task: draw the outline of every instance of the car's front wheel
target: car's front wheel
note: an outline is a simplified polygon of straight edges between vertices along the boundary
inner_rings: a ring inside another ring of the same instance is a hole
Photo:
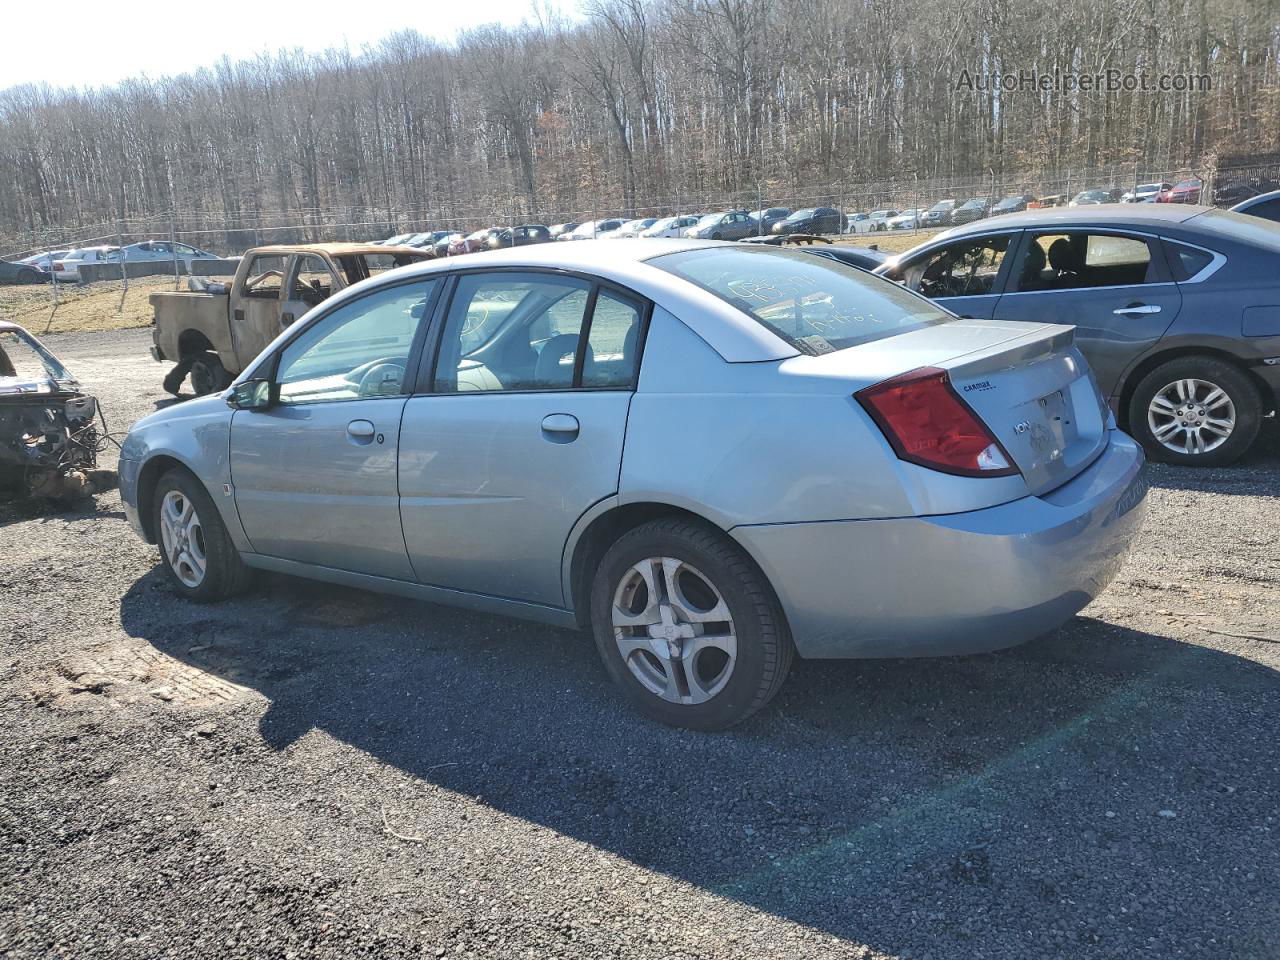
[[[596,569],[591,596],[591,616],[596,645],[610,675],[643,714],[666,724],[701,730],[723,730],[749,717],[772,699],[785,679],[793,656],[793,646],[779,605],[763,576],[743,551],[721,532],[697,521],[666,519],[647,523],[623,535],[607,552]]]
[[[198,602],[212,602],[232,596],[247,589],[249,573],[231,539],[215,505],[201,483],[186,470],[175,469],[163,474],[156,488],[153,501],[153,526],[161,553],[162,564],[177,592],[186,598]]]
[[[1187,355],[1162,364],[1143,377],[1133,392],[1128,411],[1128,427],[1152,459],[1184,465],[1215,466],[1233,462],[1244,454],[1257,436],[1263,411],[1260,392],[1248,375],[1230,363],[1212,357]]]

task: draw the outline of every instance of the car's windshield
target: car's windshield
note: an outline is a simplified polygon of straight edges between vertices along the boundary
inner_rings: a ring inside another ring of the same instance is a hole
[[[975,198],[966,202],[963,206],[967,208],[977,208],[985,205],[985,201],[980,199]]]
[[[948,209],[954,205],[956,201],[950,200],[944,200],[936,203],[931,209],[938,210]]]
[[[59,382],[74,383],[74,379],[51,354],[24,332],[11,330],[0,330],[0,393],[57,392]]]
[[[1136,193],[1143,193],[1158,192],[1161,188],[1161,184],[1157,183],[1153,183],[1149,184],[1145,184],[1139,185],[1136,189]]]
[[[787,219],[792,220],[796,220],[808,218],[815,214],[816,210],[813,208],[805,208],[807,209],[798,210],[791,214]]]
[[[716,223],[721,220],[724,215],[723,213],[714,213],[704,215],[700,218],[699,225],[708,225]]]
[[[653,223],[649,229],[650,230],[655,232],[666,229],[675,223],[676,218],[672,217],[664,218]]]
[[[729,302],[804,354],[817,355],[851,347],[927,326],[949,322],[954,318],[922,298],[891,282],[839,262],[786,250],[736,245],[661,255],[647,262],[695,284]]]

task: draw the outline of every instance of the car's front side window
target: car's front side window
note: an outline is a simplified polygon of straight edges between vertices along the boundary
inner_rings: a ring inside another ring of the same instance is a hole
[[[983,295],[992,293],[1009,244],[1010,235],[999,235],[953,243],[931,253],[905,269],[907,285],[931,299],[950,297]]]
[[[414,339],[437,281],[430,280],[385,288],[339,306],[302,332],[281,351],[276,375],[279,403],[286,404],[345,400],[402,395],[407,392],[405,374]]]

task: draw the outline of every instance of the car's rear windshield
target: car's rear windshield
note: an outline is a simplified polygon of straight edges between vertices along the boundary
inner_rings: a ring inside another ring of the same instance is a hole
[[[802,353],[817,355],[851,347],[921,328],[951,321],[953,317],[920,297],[891,282],[842,263],[797,252],[761,247],[733,245],[660,255],[647,261],[652,265],[694,283],[741,310]]]

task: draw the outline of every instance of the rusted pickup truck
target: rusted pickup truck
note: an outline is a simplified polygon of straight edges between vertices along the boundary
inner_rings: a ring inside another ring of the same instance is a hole
[[[202,395],[224,389],[284,328],[336,292],[363,279],[395,267],[431,258],[433,253],[415,248],[345,243],[263,246],[246,252],[231,283],[209,283],[199,290],[154,293],[149,299],[154,310],[152,358],[176,365],[164,380],[164,389],[176,395],[189,373],[195,394]]]

